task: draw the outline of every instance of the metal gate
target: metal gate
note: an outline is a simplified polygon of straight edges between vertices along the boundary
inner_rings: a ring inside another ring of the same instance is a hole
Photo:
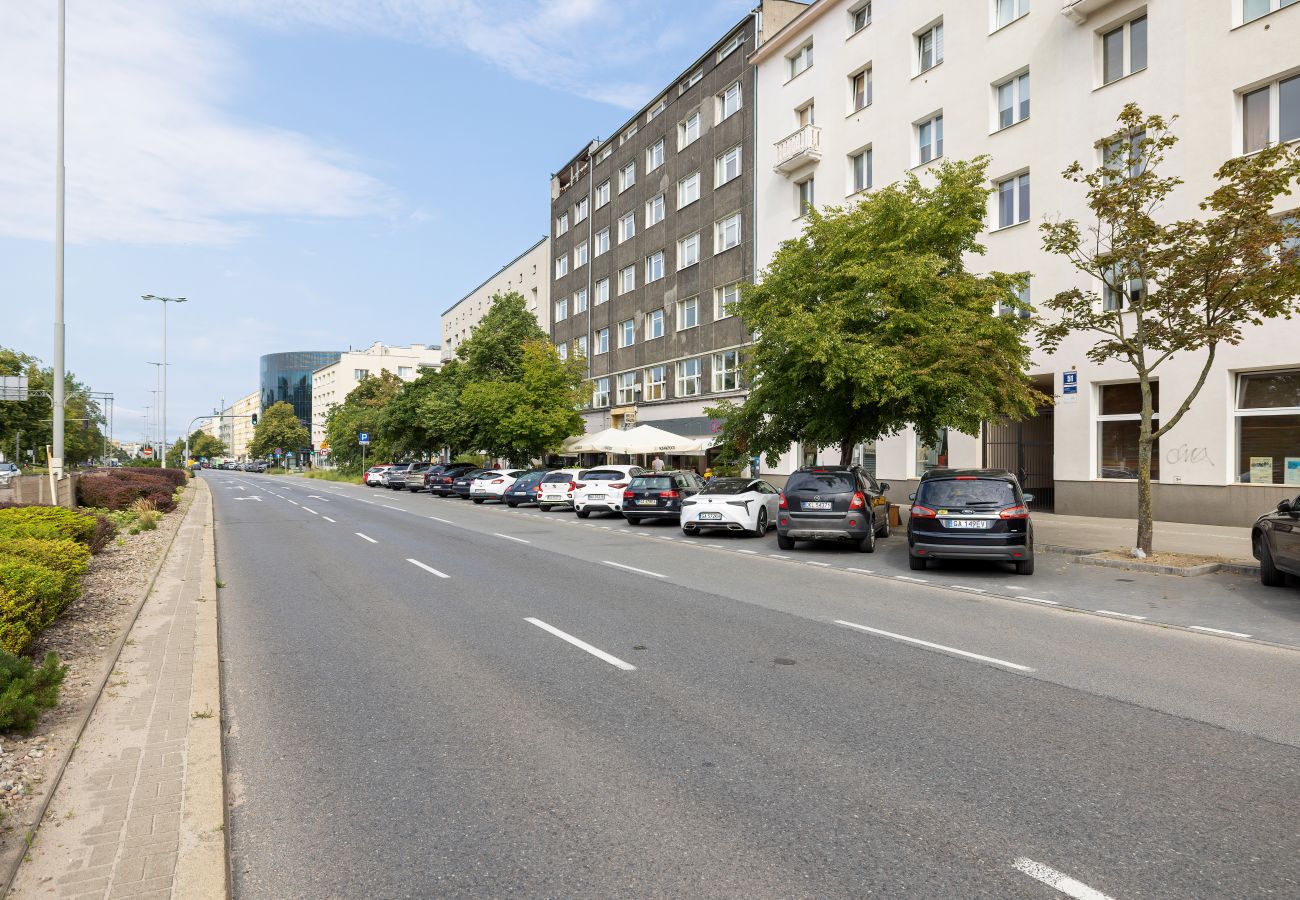
[[[1035,496],[1029,506],[1033,511],[1054,512],[1054,432],[1052,407],[1040,408],[1035,416],[1020,422],[985,423],[982,436],[984,465],[989,468],[1004,469],[1016,475],[1024,491]]]

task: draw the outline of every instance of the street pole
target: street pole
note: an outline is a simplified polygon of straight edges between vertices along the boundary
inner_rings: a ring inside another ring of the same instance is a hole
[[[65,32],[66,0],[59,0],[58,9],[56,177],[55,244],[55,287],[52,419],[52,444],[54,456],[49,459],[50,472],[57,477],[63,477],[65,439],[64,383],[65,377],[64,271],[65,195],[64,133],[65,107]]]
[[[168,302],[183,303],[188,298],[182,297],[165,297],[148,294],[141,297],[146,300],[159,300],[163,306],[163,351],[162,372],[162,411],[161,418],[163,453],[161,461],[162,466],[166,467],[167,433],[166,423],[167,401],[167,318],[166,308]]]

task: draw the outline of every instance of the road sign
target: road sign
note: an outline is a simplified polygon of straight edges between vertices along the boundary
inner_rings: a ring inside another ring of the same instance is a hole
[[[146,446],[141,450],[142,456],[146,459],[151,459],[153,455],[153,448]]]
[[[368,445],[370,442],[369,434],[365,432],[359,433],[359,445]]]
[[[275,457],[278,459],[282,457],[282,452],[281,448],[276,448],[275,453]]]
[[[1061,402],[1066,403],[1073,403],[1077,401],[1078,393],[1078,371],[1064,371],[1062,374],[1062,391]]]

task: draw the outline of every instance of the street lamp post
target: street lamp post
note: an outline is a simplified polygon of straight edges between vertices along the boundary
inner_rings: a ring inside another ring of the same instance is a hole
[[[65,79],[65,0],[59,0],[58,11],[56,166],[55,254],[55,285],[52,420],[52,456],[48,461],[51,474],[57,478],[62,478],[65,452],[65,383],[64,264],[65,167],[64,162]]]
[[[163,312],[163,359],[161,364],[162,378],[162,441],[164,449],[161,464],[164,468],[166,464],[165,456],[167,443],[167,429],[166,424],[167,402],[167,303],[183,303],[188,298],[182,297],[168,297],[146,294],[141,296],[145,301],[156,300],[162,302]]]

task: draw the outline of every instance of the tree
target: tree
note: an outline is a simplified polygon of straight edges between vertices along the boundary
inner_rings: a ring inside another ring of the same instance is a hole
[[[472,334],[457,349],[457,358],[462,362],[470,380],[518,377],[522,368],[522,348],[529,340],[548,340],[549,336],[538,324],[534,315],[528,311],[524,297],[517,292],[493,295],[490,308]]]
[[[934,443],[943,427],[975,434],[986,419],[1026,417],[1046,400],[1028,382],[1027,320],[1017,315],[994,315],[995,310],[1020,310],[1018,295],[1028,276],[996,272],[980,275],[966,271],[964,256],[984,252],[977,239],[984,227],[988,197],[985,158],[968,162],[948,161],[935,168],[933,186],[926,186],[914,175],[871,194],[853,207],[811,210],[802,236],[782,243],[759,283],[743,287],[737,311],[756,338],[740,366],[752,389],[742,406],[726,402],[707,411],[724,422],[721,441],[724,457],[734,461],[763,453],[772,463],[796,441],[817,449],[839,445],[843,464],[849,463],[853,448],[913,425],[920,439]]]
[[[44,447],[52,441],[52,397],[54,376],[52,367],[43,367],[36,357],[0,346],[0,375],[24,375],[28,377],[29,398],[24,401],[0,401],[0,450],[12,453],[17,446],[21,456],[31,449],[33,459],[44,460]],[[78,381],[73,373],[65,372],[65,437],[64,458],[70,464],[82,463],[103,455],[105,451],[105,440],[102,426],[106,424],[106,419],[98,403],[91,399],[89,387]]]
[[[1152,550],[1153,528],[1151,457],[1156,441],[1178,424],[1207,381],[1219,346],[1240,344],[1244,327],[1293,314],[1300,291],[1300,223],[1275,217],[1273,207],[1300,177],[1300,148],[1273,145],[1258,153],[1229,160],[1214,173],[1218,185],[1198,206],[1205,216],[1163,223],[1156,216],[1183,181],[1160,175],[1159,168],[1177,139],[1170,129],[1174,120],[1146,114],[1134,103],[1120,112],[1118,129],[1099,143],[1104,161],[1090,172],[1076,161],[1063,172],[1065,179],[1084,186],[1093,221],[1086,228],[1073,219],[1043,224],[1044,248],[1068,259],[1093,284],[1103,285],[1103,298],[1090,288],[1075,288],[1058,293],[1044,304],[1058,315],[1041,326],[1041,346],[1052,352],[1073,332],[1090,333],[1098,338],[1086,355],[1094,362],[1122,361],[1132,368],[1139,386],[1142,405],[1138,444],[1138,515],[1136,545],[1148,554]],[[1193,353],[1204,353],[1198,378],[1179,401],[1164,387],[1158,427],[1154,424],[1153,376],[1169,360]]]
[[[291,404],[285,401],[280,401],[266,409],[254,429],[254,434],[249,446],[249,454],[253,457],[263,457],[274,453],[276,448],[283,448],[285,455],[294,454],[301,449],[310,445],[310,433],[298,418]]]
[[[405,383],[397,395],[383,411],[380,432],[385,442],[398,455],[415,455],[432,458],[445,446],[456,446],[464,426],[460,425],[463,415],[458,404],[459,386],[457,375],[459,363],[453,360],[440,371],[426,370],[414,381]]]
[[[188,440],[190,456],[195,459],[219,457],[227,454],[227,447],[220,439],[200,429],[197,429],[190,434]]]
[[[359,435],[364,432],[370,435],[369,457],[375,461],[395,458],[390,443],[384,439],[381,427],[385,409],[403,389],[404,384],[398,376],[384,369],[378,376],[364,378],[345,398],[344,402],[332,408],[326,415],[325,428],[331,456],[335,463],[345,470],[354,472],[359,470],[362,456]]]

